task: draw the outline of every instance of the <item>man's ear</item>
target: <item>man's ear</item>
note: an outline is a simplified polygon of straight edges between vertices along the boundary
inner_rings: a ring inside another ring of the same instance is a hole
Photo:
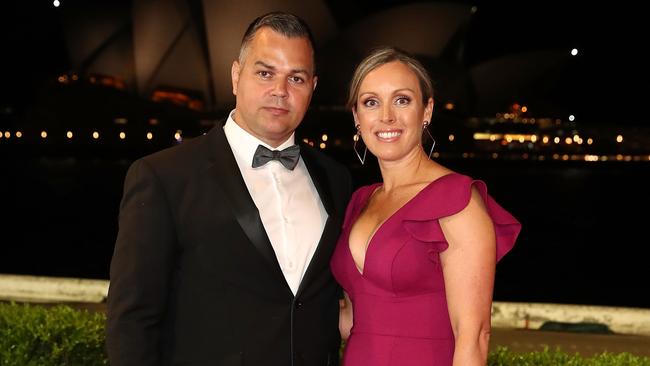
[[[318,80],[318,76],[314,76],[313,79],[313,87],[312,91],[315,91],[317,84]]]
[[[232,65],[231,68],[232,91],[233,95],[237,96],[237,87],[239,78],[240,70],[240,65],[238,61],[239,60],[234,60]]]

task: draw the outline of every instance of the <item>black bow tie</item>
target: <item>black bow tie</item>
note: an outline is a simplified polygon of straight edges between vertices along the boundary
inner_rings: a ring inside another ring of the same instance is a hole
[[[271,150],[261,145],[259,145],[255,151],[252,163],[252,167],[255,168],[262,166],[272,160],[278,160],[286,169],[293,170],[298,163],[300,155],[300,149],[298,145],[294,145],[282,150]]]

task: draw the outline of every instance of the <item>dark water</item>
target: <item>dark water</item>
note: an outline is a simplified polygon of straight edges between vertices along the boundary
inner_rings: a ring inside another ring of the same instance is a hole
[[[607,163],[510,161],[485,161],[461,159],[440,161],[455,170],[485,181],[492,196],[523,223],[523,230],[516,248],[498,264],[495,300],[543,302],[650,307],[648,284],[650,261],[646,255],[650,242],[648,237],[650,198],[647,188],[650,181],[650,163],[616,162]],[[132,158],[98,157],[87,158],[60,156],[52,158],[19,156],[0,151],[0,273],[6,273],[93,278],[107,278],[109,265],[117,229],[117,217],[124,176]],[[378,175],[371,163],[362,169],[352,167],[358,185],[374,180]]]

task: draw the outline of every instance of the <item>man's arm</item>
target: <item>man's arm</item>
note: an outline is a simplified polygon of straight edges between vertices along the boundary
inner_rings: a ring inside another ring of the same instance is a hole
[[[141,159],[132,164],[127,173],[119,217],[119,231],[110,270],[110,285],[108,299],[107,348],[111,366],[141,365],[161,365],[161,338],[162,321],[167,305],[176,236],[174,225],[167,198],[162,186],[151,165]]]

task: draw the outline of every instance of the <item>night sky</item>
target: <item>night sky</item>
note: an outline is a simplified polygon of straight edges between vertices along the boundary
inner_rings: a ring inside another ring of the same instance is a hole
[[[470,66],[499,56],[537,50],[565,49],[567,53],[573,48],[577,48],[579,53],[572,65],[555,77],[552,101],[576,111],[577,123],[649,126],[644,108],[648,94],[646,87],[648,81],[647,58],[642,55],[647,42],[645,38],[647,23],[637,5],[629,6],[616,2],[605,5],[593,5],[583,2],[522,1],[508,5],[491,2],[477,5],[478,10],[473,19],[466,40],[465,63]],[[9,106],[18,111],[29,107],[38,89],[47,79],[69,70],[59,10],[49,1],[9,2],[1,15],[0,41],[3,47],[2,58],[3,81],[0,90],[0,107],[5,108]],[[328,0],[328,4],[339,26],[344,27],[371,13],[414,1],[376,0],[347,1]],[[74,5],[75,0],[62,0],[62,7]],[[110,6],[116,2],[98,1],[96,6]]]

